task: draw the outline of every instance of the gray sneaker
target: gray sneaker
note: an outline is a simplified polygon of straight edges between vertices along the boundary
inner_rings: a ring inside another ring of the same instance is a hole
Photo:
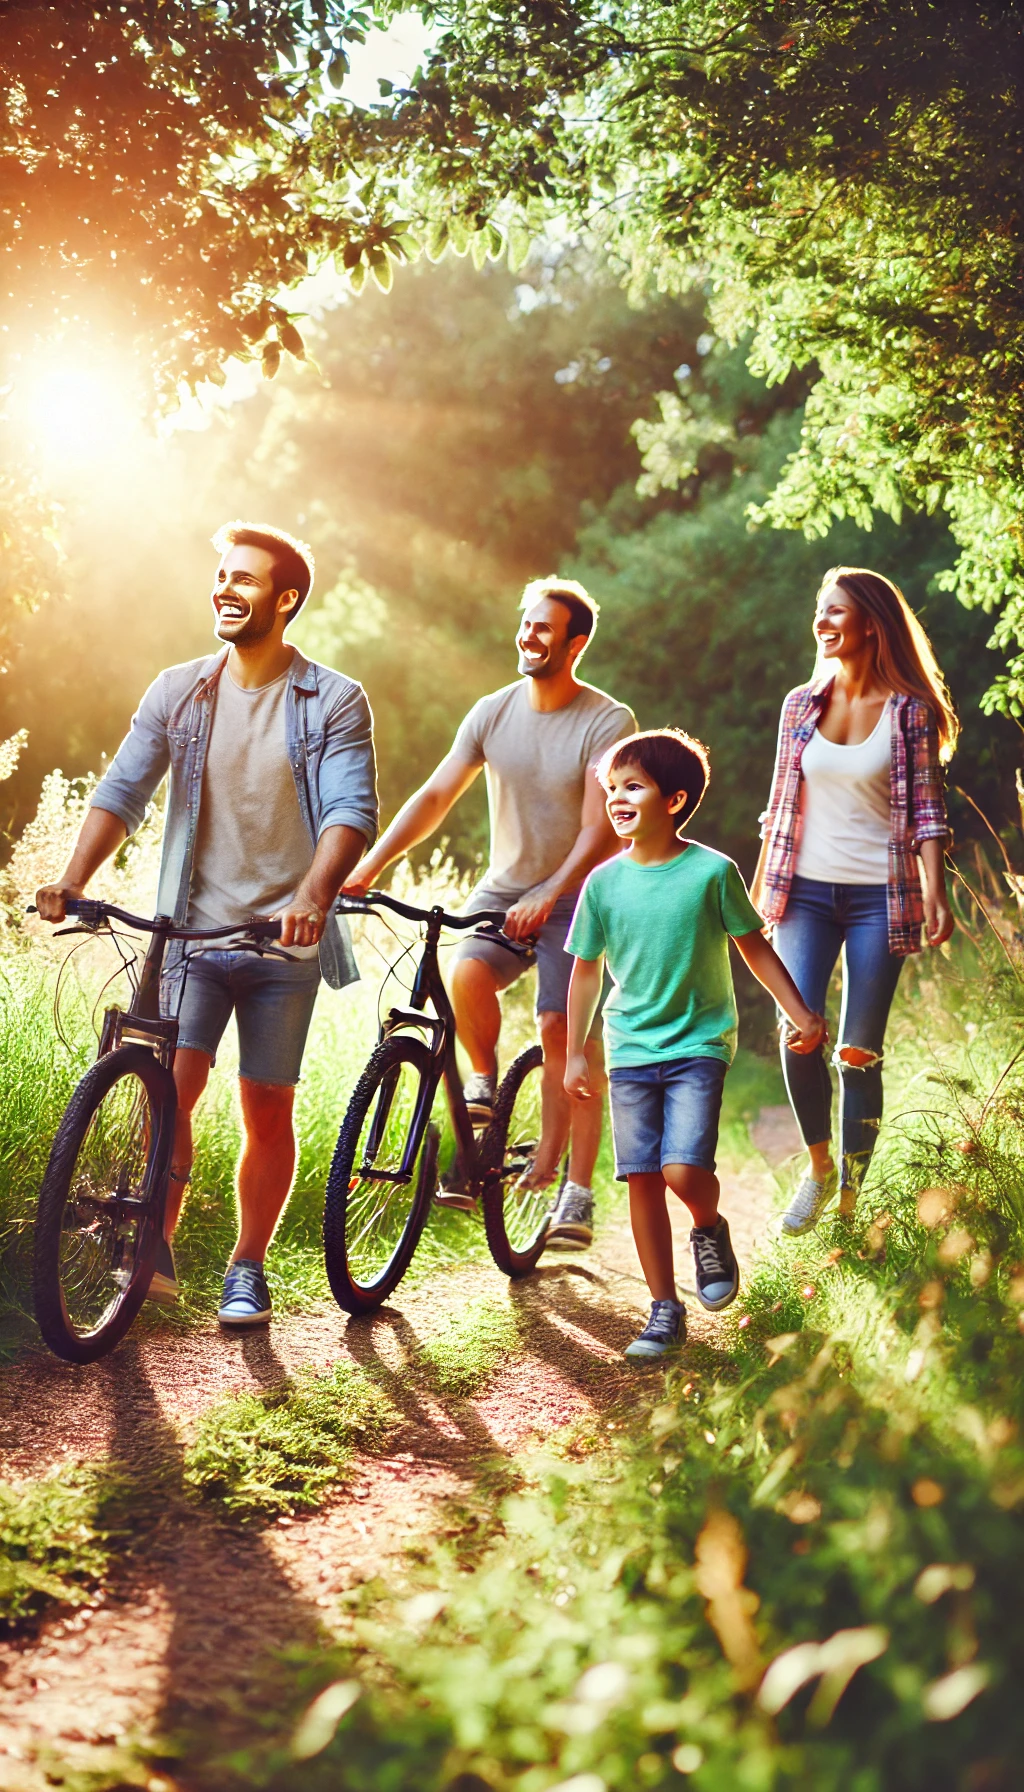
[[[821,1182],[808,1173],[801,1180],[781,1221],[781,1232],[783,1236],[796,1237],[814,1229],[824,1212],[836,1195],[838,1183],[837,1175],[834,1170]]]
[[[567,1179],[552,1212],[547,1238],[548,1245],[553,1243],[564,1248],[583,1247],[590,1245],[593,1235],[593,1195],[591,1190]]]
[[[179,1297],[179,1287],[171,1244],[162,1236],[158,1243],[153,1270],[146,1298],[156,1303],[167,1305],[175,1304]]]
[[[496,1088],[496,1076],[473,1072],[469,1075],[464,1085],[463,1093],[469,1115],[474,1125],[488,1125],[493,1117],[493,1112]]]
[[[652,1302],[650,1317],[642,1333],[624,1351],[625,1358],[632,1360],[657,1359],[686,1342],[685,1306],[681,1303],[672,1299]]]

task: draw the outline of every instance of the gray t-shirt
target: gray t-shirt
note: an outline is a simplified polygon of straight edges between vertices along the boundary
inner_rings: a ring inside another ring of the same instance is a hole
[[[291,900],[313,860],[314,848],[302,816],[286,743],[286,706],[289,684],[288,671],[267,685],[250,690],[237,686],[226,665],[219,678],[203,779],[188,915],[189,924],[206,927],[246,921],[253,915],[270,916]],[[312,957],[318,947],[288,948],[293,956]]]
[[[583,683],[572,703],[552,712],[534,711],[529,702],[529,681],[524,678],[479,700],[464,719],[454,742],[453,753],[466,762],[486,767],[491,827],[490,863],[483,882],[501,896],[514,899],[551,876],[567,857],[579,833],[586,772],[616,740],[636,732],[636,720],[629,708],[592,686]]]

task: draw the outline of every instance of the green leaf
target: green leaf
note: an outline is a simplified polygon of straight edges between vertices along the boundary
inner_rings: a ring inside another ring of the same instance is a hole
[[[279,369],[281,357],[281,345],[276,341],[269,341],[264,346],[262,353],[262,372],[263,378],[269,380],[275,377]]]
[[[377,286],[385,293],[391,290],[393,283],[393,265],[390,258],[386,252],[382,251],[372,257],[370,271]]]
[[[340,90],[349,69],[349,60],[345,52],[340,52],[331,60],[327,70],[327,77],[330,84],[335,90]]]
[[[507,238],[507,264],[510,272],[517,272],[526,264],[532,244],[531,234],[521,220],[517,218],[510,223]]]

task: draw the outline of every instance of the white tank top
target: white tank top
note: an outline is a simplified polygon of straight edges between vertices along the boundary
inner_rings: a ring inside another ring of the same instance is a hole
[[[891,823],[891,705],[888,700],[869,739],[856,745],[839,745],[827,740],[817,729],[805,748],[802,759],[801,815],[802,829],[795,870],[798,875],[818,881],[862,885],[882,884],[888,882]]]

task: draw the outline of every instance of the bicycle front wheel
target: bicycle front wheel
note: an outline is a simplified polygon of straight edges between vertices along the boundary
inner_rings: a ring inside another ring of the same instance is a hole
[[[353,1093],[341,1128],[327,1186],[323,1232],[326,1269],[332,1292],[341,1309],[356,1316],[377,1309],[396,1287],[408,1267],[425,1224],[435,1180],[439,1134],[428,1120],[437,1075],[426,1044],[407,1035],[393,1035],[378,1045]],[[407,1164],[417,1136],[421,1142],[411,1164]]]
[[[517,1057],[502,1080],[495,1101],[494,1115],[484,1146],[490,1169],[484,1192],[484,1216],[487,1241],[496,1265],[513,1279],[534,1269],[545,1245],[553,1196],[550,1189],[520,1191],[515,1185],[532,1160],[541,1138],[541,1084],[543,1057],[540,1046],[529,1047]]]
[[[127,1332],[147,1294],[163,1218],[176,1108],[174,1077],[145,1046],[132,1043],[104,1056],[86,1072],[67,1106],[52,1147],[39,1198],[34,1240],[33,1283],[35,1312],[44,1340],[59,1357],[83,1365],[107,1354]]]

